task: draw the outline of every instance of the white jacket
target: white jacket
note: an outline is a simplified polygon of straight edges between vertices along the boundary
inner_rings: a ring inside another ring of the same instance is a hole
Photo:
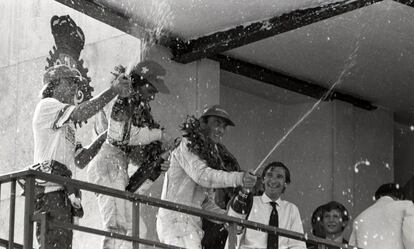
[[[190,151],[187,146],[188,140],[184,137],[179,146],[171,153],[170,162],[170,167],[165,176],[161,199],[194,207],[217,212],[224,213],[224,210],[220,209],[214,202],[212,195],[213,188],[221,188],[242,186],[244,172],[227,172],[220,170],[216,170],[207,166],[206,162]],[[196,232],[201,232],[201,218],[160,208],[157,217],[157,231],[161,241],[164,235],[182,236],[188,234],[189,231]]]
[[[353,228],[349,243],[351,245],[360,247],[366,249],[414,249],[414,204],[410,201],[394,201],[391,197],[385,196],[380,198],[377,202],[360,214],[353,222]]]

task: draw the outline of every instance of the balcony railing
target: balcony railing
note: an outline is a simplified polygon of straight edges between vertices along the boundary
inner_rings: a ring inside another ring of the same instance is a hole
[[[144,239],[139,237],[139,221],[140,203],[172,210],[188,214],[228,223],[229,225],[229,248],[234,249],[236,246],[236,226],[241,225],[252,229],[270,233],[276,233],[281,236],[303,241],[314,244],[329,246],[331,248],[347,248],[349,247],[327,240],[318,238],[311,235],[303,234],[254,222],[249,221],[211,212],[143,195],[135,194],[106,187],[85,182],[31,170],[24,170],[0,176],[0,195],[2,183],[11,183],[10,192],[9,233],[8,240],[0,239],[0,247],[4,247],[10,249],[33,249],[33,237],[34,221],[40,223],[41,227],[41,235],[40,244],[42,245],[45,240],[45,232],[47,228],[63,228],[130,241],[133,243],[133,248],[136,249],[142,244],[160,248],[180,248],[155,241]],[[123,199],[130,201],[132,206],[132,236],[108,232],[101,230],[69,223],[55,222],[49,221],[46,214],[34,214],[34,207],[35,197],[34,193],[35,183],[35,179],[52,182],[67,186],[71,185],[79,189]],[[23,224],[23,245],[14,243],[15,219],[16,182],[21,179],[25,179],[25,200]]]

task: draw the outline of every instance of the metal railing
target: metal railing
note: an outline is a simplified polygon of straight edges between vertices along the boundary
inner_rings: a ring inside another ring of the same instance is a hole
[[[39,222],[41,227],[40,240],[41,246],[45,241],[45,236],[47,228],[60,228],[73,230],[125,240],[133,242],[133,248],[136,249],[142,244],[162,248],[180,248],[155,241],[144,239],[139,237],[139,221],[140,203],[167,209],[205,218],[227,223],[229,224],[229,248],[234,249],[236,246],[236,226],[239,225],[255,230],[272,233],[276,233],[281,236],[314,244],[321,245],[325,245],[331,248],[346,248],[348,247],[328,240],[315,237],[311,235],[303,234],[262,224],[211,212],[143,195],[135,194],[106,187],[81,181],[31,170],[24,170],[0,176],[0,195],[1,193],[1,185],[7,182],[11,182],[10,195],[9,232],[8,240],[0,239],[0,247],[5,247],[9,249],[33,249],[33,240],[34,222]],[[67,186],[68,185],[74,186],[79,189],[123,199],[130,201],[132,206],[132,236],[109,232],[101,230],[69,223],[57,222],[53,222],[49,220],[46,214],[34,214],[35,190],[35,179],[52,182]],[[16,183],[18,179],[25,179],[24,197],[25,199],[23,225],[23,246],[14,242],[15,211]]]

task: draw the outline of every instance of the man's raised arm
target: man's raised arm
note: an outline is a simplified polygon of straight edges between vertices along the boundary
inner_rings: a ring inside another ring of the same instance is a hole
[[[131,92],[131,81],[127,78],[126,78],[124,74],[120,74],[112,83],[111,87],[106,90],[90,100],[82,103],[77,106],[71,114],[70,119],[76,123],[84,122],[88,119],[94,115],[113,99],[114,97],[118,95],[122,97],[127,97]]]

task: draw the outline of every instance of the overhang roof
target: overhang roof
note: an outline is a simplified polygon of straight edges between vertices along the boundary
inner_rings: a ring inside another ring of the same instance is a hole
[[[409,124],[414,120],[414,99],[410,96],[414,91],[414,84],[410,83],[414,76],[414,40],[414,8],[409,6],[411,1],[351,0],[342,1],[316,0],[191,0],[94,0],[56,0],[141,39],[150,31],[162,31],[158,41],[162,45],[170,47],[176,61],[184,63],[207,57],[220,61],[223,70],[241,74],[253,78],[316,98],[320,98],[335,84],[334,92],[325,99],[340,99],[369,110],[379,106],[393,111],[397,120]]]

